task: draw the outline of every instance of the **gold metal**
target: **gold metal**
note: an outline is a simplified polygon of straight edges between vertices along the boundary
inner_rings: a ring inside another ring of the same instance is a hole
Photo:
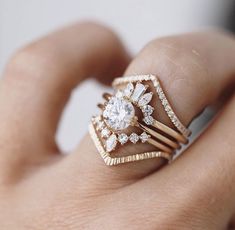
[[[104,99],[108,101],[112,96],[110,93],[105,93],[102,95]]]
[[[177,140],[178,141],[185,144],[187,143],[187,139],[182,135],[171,128],[156,120],[154,120],[153,125],[151,125],[158,129],[164,132],[170,136],[171,136]]]
[[[97,106],[99,108],[102,110],[105,108],[104,104],[98,103]]]
[[[165,152],[159,151],[155,151],[140,153],[132,155],[119,157],[113,157],[109,154],[111,153],[106,152],[97,134],[93,123],[92,122],[89,126],[89,132],[92,139],[97,149],[104,161],[106,165],[113,166],[111,165],[116,165],[125,163],[138,161],[147,159],[158,158],[162,158],[168,161],[170,161],[172,158],[171,154]]]
[[[160,143],[152,138],[150,138],[145,142],[147,142],[152,145],[161,150],[170,154],[174,153],[173,152],[173,150],[171,148],[167,147],[164,145]]]
[[[159,81],[157,77],[153,75],[135,75],[137,76],[132,76],[117,78],[113,81],[113,86],[116,87],[130,82],[135,83],[134,91],[136,89],[136,85],[145,81],[151,82],[156,92],[154,95],[158,96],[164,109],[170,120],[177,130],[173,129],[151,117],[148,117],[149,115],[144,114],[144,107],[140,107],[148,104],[152,99],[149,95],[144,97],[146,91],[149,86],[148,84],[144,85],[145,89],[139,98],[143,95],[141,103],[138,98],[136,102],[133,97],[127,95],[125,98],[124,93],[123,97],[137,107],[142,110],[144,116],[144,121],[148,124],[143,124],[138,121],[138,117],[134,116],[130,124],[128,125],[137,127],[143,131],[141,135],[136,137],[131,135],[122,143],[122,139],[117,135],[127,135],[116,130],[112,130],[112,128],[107,126],[103,128],[103,123],[107,123],[102,116],[98,116],[99,121],[92,120],[89,129],[90,134],[101,156],[107,165],[116,165],[128,162],[131,162],[159,157],[167,160],[171,160],[175,150],[180,148],[180,143],[187,143],[187,139],[191,133],[180,121],[174,112],[162,89]],[[144,142],[148,143],[159,149],[156,151],[139,153],[132,155],[122,154],[126,156],[117,157],[113,157],[110,152],[115,150],[118,142],[122,144],[127,142],[128,140],[135,143],[140,139]],[[112,95],[104,92],[103,97],[106,101],[102,104],[98,104],[98,107],[104,110]],[[112,134],[107,133],[107,128]],[[133,91],[133,86],[129,89]],[[149,92],[146,94],[153,93],[153,92]],[[147,118],[152,120],[145,120]],[[106,141],[104,145],[103,140]],[[122,91],[120,91],[120,92],[122,96]],[[100,140],[100,134],[102,138]],[[133,133],[137,135],[139,134]]]
[[[144,131],[148,133],[152,136],[158,139],[174,149],[178,149],[180,146],[179,144],[162,135],[151,129],[144,125],[140,123],[139,122],[138,127],[139,127]]]
[[[177,129],[186,139],[190,136],[191,132],[191,131],[184,126],[174,112],[168,100],[165,95],[163,90],[157,77],[158,76],[150,75],[152,74],[148,75],[136,75],[124,77],[116,78],[113,82],[113,84],[112,84],[114,88],[120,85],[122,85],[131,82],[136,82],[151,81],[162,104],[166,112],[172,123]]]

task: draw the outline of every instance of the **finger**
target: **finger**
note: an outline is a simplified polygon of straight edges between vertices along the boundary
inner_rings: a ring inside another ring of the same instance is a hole
[[[85,22],[68,27],[53,33],[27,46],[16,53],[9,63],[4,73],[4,77],[1,84],[0,97],[0,125],[1,123],[0,136],[1,146],[8,150],[8,154],[4,155],[4,161],[14,161],[20,157],[23,159],[28,157],[28,153],[33,152],[29,161],[40,154],[57,151],[54,139],[55,133],[60,116],[65,104],[69,97],[72,89],[83,80],[92,76],[99,79],[103,78],[107,80],[108,76],[115,76],[120,75],[128,62],[129,58],[121,43],[114,33],[108,29],[100,25],[89,22]]]
[[[235,149],[234,142],[235,130],[234,126],[235,108],[235,97],[234,95],[224,110],[218,115],[216,119],[207,131],[200,137],[198,141],[194,144],[177,160],[163,170],[148,177],[133,186],[128,192],[134,194],[133,200],[140,200],[139,206],[144,210],[149,210],[146,214],[154,221],[154,217],[159,216],[160,226],[166,224],[166,220],[161,213],[168,213],[167,217],[169,226],[178,225],[182,227],[199,225],[203,223],[207,223],[208,229],[227,229],[229,222],[235,213],[235,201],[234,197],[235,189],[235,157],[234,153]],[[153,199],[144,199],[144,197],[150,197]],[[125,197],[125,193],[121,195]],[[124,199],[124,202],[129,202]]]
[[[193,118],[209,104],[215,101],[226,87],[230,85],[235,62],[234,55],[235,47],[233,39],[226,34],[211,32],[206,33],[198,33],[159,39],[155,40],[145,47],[133,61],[128,68],[125,75],[142,74],[153,74],[159,76],[165,91],[176,113],[185,125],[188,125]],[[108,167],[104,165],[91,141],[87,138],[82,143],[74,156],[71,156],[73,162],[75,157],[79,157],[83,165],[82,170],[91,171],[102,181],[110,181],[109,187],[111,183],[117,183],[117,179],[123,186],[123,183],[129,183],[138,179],[154,171],[161,163],[158,159],[143,161],[126,165],[120,165],[116,167]],[[169,124],[169,120],[166,120],[166,114],[158,109],[158,116],[162,122]],[[136,153],[136,149],[133,144],[127,152]],[[92,161],[92,167],[88,163]],[[127,149],[123,147],[122,151]]]

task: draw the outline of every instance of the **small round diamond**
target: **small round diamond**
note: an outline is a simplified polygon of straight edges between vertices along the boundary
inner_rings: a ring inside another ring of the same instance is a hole
[[[110,131],[108,128],[104,128],[101,132],[101,136],[105,138],[108,138],[111,132]]]
[[[145,124],[150,125],[152,125],[154,121],[153,117],[151,116],[146,116],[145,118],[144,116],[143,122],[144,120]]]
[[[144,143],[149,139],[150,135],[149,135],[145,132],[143,132],[140,136],[141,142]]]
[[[134,107],[131,102],[123,98],[117,97],[112,97],[108,103],[103,113],[103,116],[107,125],[114,130],[119,131],[117,130],[122,130],[128,127],[131,123],[133,119],[135,114],[135,110]]]
[[[128,140],[128,136],[124,133],[122,133],[118,135],[118,140],[121,144],[121,145],[125,144]]]
[[[103,129],[105,125],[103,121],[99,121],[97,124],[97,130],[99,130],[99,131]]]
[[[95,124],[98,124],[99,123],[101,119],[100,116],[96,116],[92,118]]]
[[[138,142],[139,138],[139,137],[136,133],[132,133],[129,138],[130,141],[135,144],[136,143]]]
[[[149,105],[146,105],[142,107],[142,111],[145,116],[148,116],[152,114],[154,110],[154,108],[153,107]]]

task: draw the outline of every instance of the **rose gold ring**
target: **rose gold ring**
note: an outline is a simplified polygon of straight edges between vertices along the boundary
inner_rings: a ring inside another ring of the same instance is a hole
[[[112,165],[154,158],[163,158],[169,161],[171,160],[176,150],[180,148],[182,143],[183,144],[187,143],[190,132],[180,121],[174,112],[170,104],[165,95],[157,77],[153,75],[137,75],[118,78],[114,79],[113,86],[116,92],[112,95],[107,93],[102,94],[105,101],[103,104],[98,104],[98,107],[102,110],[101,114],[92,118],[92,121],[89,127],[90,134],[98,151],[107,165]],[[125,152],[124,144],[136,144],[139,143],[151,145],[152,151],[129,154]],[[154,117],[158,109],[157,101],[159,101],[174,127],[172,128],[164,124]],[[122,155],[117,157],[114,153],[117,148],[123,148]]]

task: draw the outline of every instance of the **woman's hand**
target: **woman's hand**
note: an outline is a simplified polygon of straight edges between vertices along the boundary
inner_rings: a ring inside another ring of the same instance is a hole
[[[176,161],[158,171],[157,170],[161,163],[159,159],[150,160],[110,167],[105,165],[96,150],[89,136],[85,137],[76,149],[69,156],[62,156],[55,142],[55,133],[60,116],[73,88],[82,81],[91,76],[109,83],[111,78],[122,74],[129,61],[129,57],[117,37],[108,29],[93,23],[82,23],[61,30],[25,47],[14,55],[7,66],[1,82],[0,91],[0,217],[1,229],[12,230],[35,229],[33,230],[56,229],[103,229],[148,229],[181,229],[226,229],[231,226],[235,211],[235,95],[230,98],[208,130]],[[235,39],[220,32],[205,32],[176,36],[158,39],[151,42],[138,54],[127,68],[125,75],[150,73],[158,75],[169,98],[178,115],[185,124],[189,124],[207,105],[222,100],[220,96],[230,88],[234,92],[235,58]],[[129,151],[136,152],[135,147]]]

